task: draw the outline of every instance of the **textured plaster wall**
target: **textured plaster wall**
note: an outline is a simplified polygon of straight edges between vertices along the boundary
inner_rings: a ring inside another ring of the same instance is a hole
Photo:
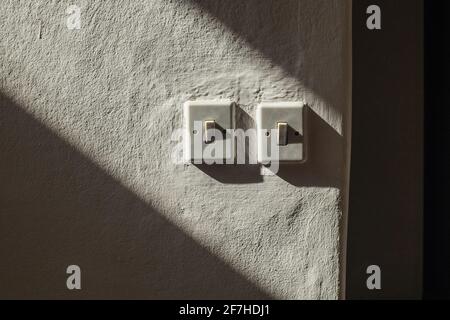
[[[350,0],[243,0],[33,1],[1,0],[0,5],[0,182],[0,298],[276,298],[337,299],[342,291],[342,269],[344,252],[345,208],[350,105]],[[229,98],[238,103],[238,126],[252,128],[255,107],[261,101],[305,101],[309,106],[310,153],[307,165],[282,167],[278,175],[261,175],[259,166],[217,168],[176,165],[170,161],[176,142],[171,141],[172,130],[182,126],[182,104],[186,99]],[[66,289],[66,267],[72,264],[80,265],[82,272],[82,291],[73,292]],[[72,3],[82,8],[81,30],[67,30],[65,10]]]

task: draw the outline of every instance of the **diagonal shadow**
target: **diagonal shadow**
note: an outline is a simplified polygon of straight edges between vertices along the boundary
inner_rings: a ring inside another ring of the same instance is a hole
[[[350,83],[350,63],[342,52],[349,49],[350,35],[338,36],[347,29],[342,25],[342,15],[351,20],[350,6],[340,6],[339,1],[321,0],[304,1],[298,0],[190,0],[196,7],[222,22],[232,33],[245,40],[247,44],[257,51],[273,64],[279,66],[290,76],[296,79],[306,91],[325,103],[328,114],[336,113],[343,117],[342,134],[339,133],[316,112],[309,108],[306,132],[307,161],[303,164],[281,165],[277,175],[291,185],[298,187],[325,187],[344,188],[344,179],[346,168],[346,155],[348,128],[347,117],[349,110],[348,92],[344,83]],[[348,190],[341,190],[343,200]],[[347,204],[342,203],[344,212]],[[341,238],[345,239],[347,235],[343,234]],[[346,259],[342,254],[342,262]]]
[[[0,297],[4,299],[65,299],[72,298],[95,299],[269,299],[268,295],[199,244],[133,193],[23,110],[6,96],[0,94],[0,259]],[[74,263],[82,268],[82,291],[73,292],[66,289],[66,267]]]
[[[332,21],[329,10],[334,10],[338,18],[347,13],[337,11],[342,10],[340,5],[332,4],[330,0],[314,0],[310,1],[294,0],[189,0],[192,4],[220,21],[234,34],[245,41],[249,46],[256,50],[272,63],[282,68],[287,74],[301,82],[303,86],[341,112],[345,107],[342,102],[345,98],[346,93],[342,92],[342,82],[347,80],[346,77],[348,62],[341,59],[340,52],[348,43],[340,42],[336,32],[342,32],[342,26],[340,20]]]
[[[347,66],[344,61],[333,61],[333,65],[342,63],[342,72],[330,76],[329,62],[323,52],[343,44],[333,43],[334,38],[327,41],[316,37],[333,36],[332,23],[326,24],[321,23],[319,28],[313,27],[319,21],[299,21],[299,10],[317,12],[311,16],[321,17],[319,13],[330,7],[329,0],[304,1],[294,0],[190,0],[195,6],[217,19],[230,29],[232,33],[240,37],[274,64],[282,67],[286,73],[295,78],[316,95],[322,98],[338,110],[345,108],[345,97],[340,82],[344,81]],[[341,183],[345,168],[345,134],[341,135],[310,107],[308,107],[307,134],[307,161],[303,164],[281,165],[277,175],[290,184],[299,187],[343,187]],[[223,183],[261,183],[259,166],[241,166],[244,173],[234,176],[229,171],[237,168],[213,168],[206,166],[198,166],[204,173]],[[343,74],[344,78],[339,78],[339,74]],[[315,45],[318,40],[321,45]]]
[[[298,53],[300,52],[299,41],[297,41],[301,35],[298,24],[299,0],[230,0],[224,1],[218,0],[189,0],[202,10],[204,10],[216,18],[224,24],[235,34],[243,38],[249,44],[271,60],[276,64],[282,67],[291,74],[297,75],[299,70],[298,59]],[[286,56],[286,52],[292,53]]]

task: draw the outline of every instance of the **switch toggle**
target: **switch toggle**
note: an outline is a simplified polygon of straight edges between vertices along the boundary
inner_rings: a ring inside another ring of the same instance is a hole
[[[278,137],[278,145],[281,146],[287,146],[288,144],[288,124],[285,122],[279,122],[277,126],[278,126],[278,131],[277,129]]]
[[[214,137],[215,129],[215,121],[205,121],[204,124],[204,140],[206,144],[209,144],[214,142],[215,140],[215,135]]]

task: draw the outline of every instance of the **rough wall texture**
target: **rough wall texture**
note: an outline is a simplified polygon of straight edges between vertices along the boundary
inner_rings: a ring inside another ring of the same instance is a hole
[[[339,298],[343,240],[340,236],[344,224],[347,160],[346,151],[347,129],[350,107],[350,2],[345,0],[244,0],[32,1],[4,0],[0,2],[0,89],[1,93],[0,124],[0,298],[308,298],[334,299]],[[222,167],[182,166],[171,163],[171,155],[176,142],[171,141],[172,131],[182,125],[182,104],[186,99],[229,98],[239,103],[238,126],[252,128],[255,105],[262,100],[304,100],[309,106],[310,157],[306,165],[284,167],[274,176],[261,176],[259,166]],[[74,263],[82,268],[82,291],[69,291],[66,287],[66,267]],[[79,5],[82,10],[81,30],[67,30],[65,10],[71,4]]]

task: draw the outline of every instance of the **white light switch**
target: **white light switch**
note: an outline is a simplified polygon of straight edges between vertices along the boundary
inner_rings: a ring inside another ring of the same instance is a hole
[[[225,163],[234,160],[234,144],[232,132],[227,131],[235,128],[234,113],[234,104],[228,100],[212,100],[208,101],[189,101],[184,104],[184,155],[185,161],[197,164],[208,163]]]
[[[301,163],[306,160],[305,145],[306,147],[305,134],[305,112],[304,104],[299,102],[276,102],[272,103],[261,103],[257,108],[256,115],[258,143],[258,163],[267,164],[272,162]]]

